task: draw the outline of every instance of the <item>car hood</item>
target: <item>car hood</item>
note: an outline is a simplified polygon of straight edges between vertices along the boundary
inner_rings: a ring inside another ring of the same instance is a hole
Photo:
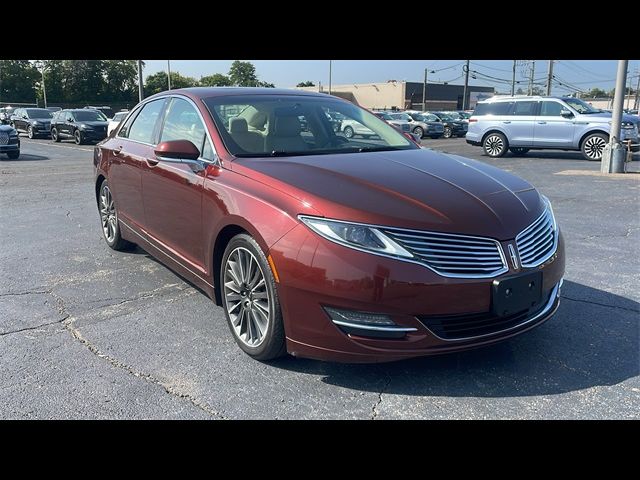
[[[6,125],[0,124],[0,132],[4,132],[9,133],[15,130],[11,126],[10,125]]]
[[[51,119],[49,118],[34,118],[32,119],[28,119],[29,122],[32,123],[36,122],[45,124],[51,122]]]
[[[234,170],[296,197],[305,208],[291,214],[308,213],[343,220],[398,227],[485,236],[502,240],[511,239],[540,215],[544,207],[541,197],[531,184],[500,169],[466,158],[425,149],[401,151],[289,157],[283,158],[240,158],[234,161]]]
[[[612,113],[608,112],[599,112],[601,113],[587,114],[581,114],[580,117],[582,119],[596,119],[603,122],[607,121],[610,122],[612,118]],[[638,123],[640,119],[638,116],[626,114],[623,114],[622,119],[623,122],[627,122]]]

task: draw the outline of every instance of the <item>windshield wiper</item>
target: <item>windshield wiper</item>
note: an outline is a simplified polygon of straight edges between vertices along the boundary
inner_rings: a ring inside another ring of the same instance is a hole
[[[288,152],[280,150],[273,150],[269,155],[272,157],[280,157],[294,155],[298,155],[298,154],[290,152]]]
[[[375,147],[367,146],[365,146],[367,147],[362,147],[358,148],[357,152],[365,152],[386,151],[391,151],[396,149],[394,147],[384,146]]]

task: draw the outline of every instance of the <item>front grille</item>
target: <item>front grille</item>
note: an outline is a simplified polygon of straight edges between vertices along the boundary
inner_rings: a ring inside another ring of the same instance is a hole
[[[418,257],[419,261],[429,267],[437,273],[446,277],[467,278],[488,278],[496,276],[508,270],[500,245],[497,241],[485,238],[453,234],[395,229],[384,229],[385,233]]]
[[[0,145],[8,145],[9,137],[7,133],[5,132],[0,132]]]
[[[517,235],[516,240],[520,262],[523,267],[535,267],[545,262],[552,254],[555,250],[557,242],[557,237],[551,212],[548,207],[542,215],[521,233]]]
[[[543,310],[547,305],[549,301],[549,295],[546,295],[547,300],[539,304],[528,310],[521,311],[508,316],[500,317],[488,312],[459,315],[433,316],[417,316],[418,320],[437,336],[445,340],[460,340],[494,334],[511,329],[525,322]]]

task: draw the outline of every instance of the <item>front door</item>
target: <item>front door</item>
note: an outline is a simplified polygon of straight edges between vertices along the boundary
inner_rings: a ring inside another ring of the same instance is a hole
[[[165,162],[157,158],[151,151],[142,169],[142,187],[146,226],[149,234],[188,268],[204,273],[204,259],[202,217],[202,201],[204,178],[204,171],[195,173],[189,165],[176,162]],[[177,140],[189,140],[202,152],[205,135],[205,127],[195,107],[188,101],[182,98],[174,97],[170,101],[166,111],[158,142]]]
[[[575,128],[573,117],[569,118],[561,116],[561,112],[564,110],[568,112],[568,109],[558,102],[554,100],[545,100],[541,102],[539,114],[536,118],[534,130],[534,147],[557,148],[570,148],[573,144],[573,139]]]

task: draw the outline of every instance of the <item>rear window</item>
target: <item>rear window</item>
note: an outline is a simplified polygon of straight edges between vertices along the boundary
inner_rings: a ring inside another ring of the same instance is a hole
[[[514,102],[496,102],[494,103],[481,103],[477,104],[472,116],[494,115],[508,115]]]

